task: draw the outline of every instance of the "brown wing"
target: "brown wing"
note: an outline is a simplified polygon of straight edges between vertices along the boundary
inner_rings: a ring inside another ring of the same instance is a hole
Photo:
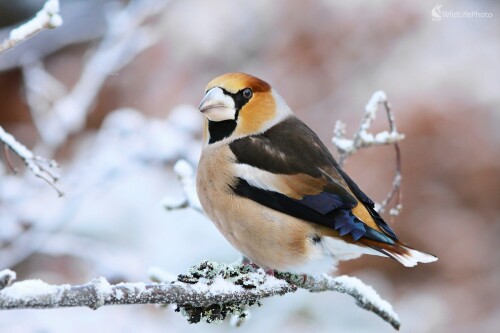
[[[340,168],[327,149],[313,131],[297,118],[291,117],[263,133],[233,141],[229,146],[237,159],[238,179],[233,189],[236,194],[247,197],[266,206],[302,219],[338,230],[341,236],[349,234],[356,240],[362,237],[376,241],[390,244],[394,243],[393,233],[384,232],[373,217],[370,208],[366,208],[363,199],[369,204],[374,205],[354,183]]]

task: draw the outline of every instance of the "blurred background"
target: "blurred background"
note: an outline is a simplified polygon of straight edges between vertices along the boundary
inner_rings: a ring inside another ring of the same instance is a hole
[[[402,143],[403,165],[403,213],[390,222],[400,237],[415,247],[438,255],[439,262],[407,269],[388,259],[365,257],[341,264],[337,273],[359,277],[392,303],[402,320],[401,332],[497,332],[500,324],[500,243],[500,4],[496,1],[327,1],[136,0],[132,1],[62,0],[63,26],[44,32],[0,55],[0,126],[39,154],[59,161],[61,197],[45,183],[24,170],[24,164],[12,152],[9,157],[20,172],[14,175],[4,155],[0,158],[0,267],[16,270],[20,279],[39,278],[50,283],[82,284],[99,275],[114,281],[148,281],[148,268],[157,265],[172,273],[181,273],[204,259],[231,263],[240,257],[203,215],[189,208],[167,212],[162,202],[183,201],[183,190],[172,168],[181,157],[195,166],[199,155],[202,120],[196,108],[203,95],[205,84],[213,77],[232,70],[250,73],[270,82],[294,110],[334,152],[331,141],[336,120],[346,121],[349,135],[357,128],[365,104],[376,89],[386,91],[400,131],[407,136]],[[0,311],[1,332],[247,332],[283,330],[289,332],[393,332],[391,327],[373,314],[359,309],[349,296],[332,293],[312,294],[300,292],[263,301],[262,308],[251,308],[252,319],[237,329],[227,323],[190,325],[170,308],[151,306],[122,306],[102,308],[95,312],[85,308],[49,310]],[[390,188],[394,171],[393,148],[383,147],[360,151],[346,162],[345,169],[374,200],[381,202]],[[35,14],[45,2],[36,0],[0,1],[0,41],[13,28]],[[445,18],[442,12],[464,10],[493,13],[491,18]],[[381,113],[373,130],[387,128]]]

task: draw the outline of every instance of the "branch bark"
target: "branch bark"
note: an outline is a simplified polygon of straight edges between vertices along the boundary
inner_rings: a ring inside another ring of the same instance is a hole
[[[123,283],[112,285],[104,278],[97,278],[84,285],[50,285],[38,280],[29,280],[16,283],[0,291],[0,309],[43,309],[65,307],[87,307],[94,309],[108,305],[135,304],[177,304],[176,311],[181,312],[191,324],[203,320],[209,322],[221,321],[229,315],[245,316],[247,307],[259,303],[261,299],[294,292],[299,288],[314,292],[334,291],[348,294],[355,299],[357,305],[376,314],[389,323],[397,330],[400,326],[399,318],[389,303],[385,301],[370,287],[365,285],[358,279],[346,276],[333,278],[327,275],[315,276],[307,276],[276,272],[275,276],[268,275],[261,269],[256,269],[251,266],[242,264],[227,265],[209,262],[203,262],[191,268],[188,274],[178,276],[175,281],[146,283]],[[4,280],[1,274],[9,276],[9,281],[13,280],[13,271],[5,270],[0,273],[0,281]]]
[[[53,160],[46,160],[45,158],[36,155],[22,144],[15,139],[12,135],[7,132],[0,126],[0,142],[3,142],[4,146],[17,155],[22,159],[26,166],[36,177],[40,178],[49,184],[53,188],[54,188],[60,197],[64,194],[56,185],[59,176],[53,172],[53,169],[58,168],[57,163]],[[8,150],[5,154],[8,164],[15,170],[11,160],[8,156]]]

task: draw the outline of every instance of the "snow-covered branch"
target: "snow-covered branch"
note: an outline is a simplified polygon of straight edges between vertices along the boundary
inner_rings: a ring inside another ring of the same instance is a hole
[[[396,156],[396,170],[391,190],[381,204],[376,204],[376,210],[382,214],[390,202],[396,197],[395,207],[390,210],[390,215],[398,215],[402,207],[400,202],[401,198],[400,190],[402,177],[401,170],[401,160],[399,144],[404,138],[404,134],[398,132],[394,116],[392,112],[385,93],[381,90],[375,92],[371,97],[365,107],[365,111],[359,127],[351,140],[346,137],[346,125],[342,121],[338,120],[335,125],[333,141],[338,153],[338,161],[340,166],[343,166],[347,158],[362,148],[367,148],[377,146],[394,145]],[[384,131],[374,134],[368,132],[375,118],[379,105],[383,105],[386,111],[388,122],[390,127],[389,131]]]
[[[29,170],[37,177],[43,180],[56,190],[59,196],[63,196],[63,193],[56,185],[59,176],[51,171],[59,166],[57,164],[54,160],[46,160],[45,158],[36,155],[22,144],[15,139],[12,135],[7,132],[0,126],[0,141],[6,146],[5,155],[7,163],[15,170],[9,157],[9,150],[13,152],[23,160]]]
[[[387,111],[390,125],[391,125],[390,132],[385,131],[374,134],[368,132],[369,129],[376,117],[376,113],[380,104],[388,107],[386,95],[384,91],[378,91],[374,93],[365,107],[365,112],[359,127],[354,136],[353,139],[346,138],[345,125],[342,121],[338,120],[335,127],[334,132],[333,142],[339,153],[339,164],[343,165],[346,159],[360,149],[376,146],[394,144],[404,139],[404,134],[399,133],[396,128],[394,122],[394,117],[390,111]]]
[[[168,1],[158,0],[132,0],[123,8],[109,17],[107,32],[93,54],[88,59],[83,67],[81,75],[74,87],[63,96],[54,100],[49,100],[39,91],[41,86],[46,86],[45,79],[54,80],[48,75],[40,75],[40,71],[44,70],[40,64],[31,64],[24,67],[24,74],[26,83],[27,99],[38,129],[44,142],[49,145],[50,150],[54,150],[64,143],[69,136],[78,132],[84,128],[88,114],[92,109],[98,94],[109,75],[119,70],[129,63],[139,54],[156,43],[161,36],[162,30],[158,28],[154,28],[150,21],[161,14]]]
[[[5,270],[0,271],[0,291],[5,288],[9,286],[15,281],[16,277],[16,273],[9,269],[5,269]]]
[[[201,204],[197,195],[194,176],[194,170],[192,166],[186,161],[181,159],[182,160],[177,161],[174,167],[174,172],[175,172],[180,183],[185,197],[180,200],[176,197],[167,197],[163,199],[163,206],[168,210],[173,210],[190,207],[199,212],[203,214],[203,210]]]
[[[29,38],[39,32],[45,29],[51,29],[59,27],[63,22],[62,18],[59,14],[59,0],[47,0],[42,9],[32,19],[11,31],[8,38],[5,39],[0,45],[0,53],[5,51],[13,47],[19,43]]]
[[[268,297],[294,292],[299,288],[315,292],[335,291],[348,294],[355,298],[357,305],[376,314],[399,330],[400,323],[397,315],[390,304],[382,299],[373,289],[355,278],[344,276],[334,278],[324,275],[316,277],[276,272],[275,276],[268,275],[261,269],[256,269],[249,265],[241,264],[228,265],[209,262],[203,262],[190,269],[188,274],[178,276],[172,281],[166,281],[162,278],[158,279],[163,281],[148,283],[120,283],[112,286],[105,278],[97,278],[86,284],[74,286],[66,285],[50,285],[39,280],[29,280],[15,283],[0,291],[0,309],[75,307],[83,306],[95,309],[105,305],[134,304],[173,304],[177,306],[176,311],[181,312],[191,324],[202,321],[215,322],[223,320],[229,315],[246,317],[246,308]],[[11,270],[0,271],[0,281],[7,275],[10,282],[16,277]]]
[[[302,275],[298,275],[287,273],[278,273],[275,275],[300,288],[316,293],[318,292],[333,291],[350,295],[356,300],[356,304],[360,307],[376,314],[384,320],[391,324],[395,329],[399,329],[400,325],[399,317],[394,311],[390,303],[382,299],[372,287],[364,284],[360,279],[345,275],[336,277],[332,277],[326,274],[318,276]]]

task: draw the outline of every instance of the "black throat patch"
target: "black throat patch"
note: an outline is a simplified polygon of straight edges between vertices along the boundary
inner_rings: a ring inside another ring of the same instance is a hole
[[[208,143],[211,144],[221,140],[228,137],[232,134],[235,129],[237,124],[236,120],[228,120],[217,122],[208,120],[208,129],[210,138]]]

